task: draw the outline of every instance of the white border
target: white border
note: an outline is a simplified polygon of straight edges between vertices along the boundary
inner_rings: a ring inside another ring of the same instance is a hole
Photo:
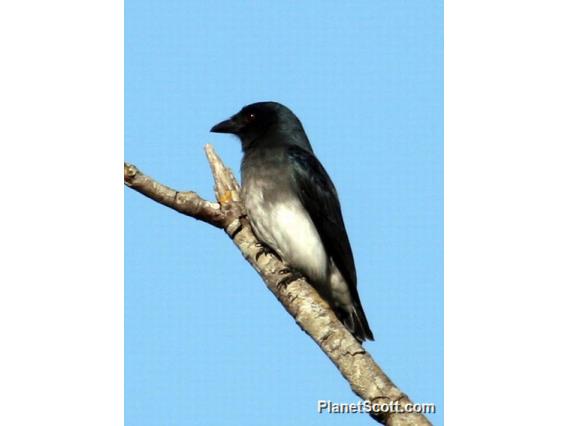
[[[472,2],[448,0],[445,5],[445,250],[445,396],[446,423],[450,425],[507,424],[557,424],[562,423],[566,378],[566,310],[568,218],[568,136],[566,28],[567,7],[565,2],[476,1]]]
[[[0,352],[0,425],[118,425],[123,423],[123,195],[121,170],[123,138],[123,5],[121,1],[77,2],[52,0],[3,3],[0,15],[0,39],[2,55],[0,86],[0,120],[2,203],[0,226],[1,261],[0,274],[0,333],[2,345]]]

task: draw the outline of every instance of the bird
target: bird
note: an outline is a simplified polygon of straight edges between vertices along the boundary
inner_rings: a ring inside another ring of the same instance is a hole
[[[303,275],[334,311],[337,317],[358,341],[374,340],[357,291],[357,279],[354,259],[344,222],[337,192],[332,180],[315,154],[300,120],[289,108],[277,102],[269,101],[253,103],[245,106],[236,114],[212,127],[210,132],[234,134],[240,139],[243,155],[241,163],[242,199],[254,233],[259,241],[288,265],[293,279]]]

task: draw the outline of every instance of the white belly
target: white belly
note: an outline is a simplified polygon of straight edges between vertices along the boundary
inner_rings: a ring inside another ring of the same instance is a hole
[[[304,274],[315,283],[323,283],[327,281],[329,264],[328,258],[318,233],[309,215],[298,200],[274,203],[265,203],[261,193],[253,192],[245,200],[245,205],[254,230],[261,241],[270,247],[285,261],[291,266]]]

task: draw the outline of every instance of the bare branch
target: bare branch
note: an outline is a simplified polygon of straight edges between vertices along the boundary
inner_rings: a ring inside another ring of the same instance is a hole
[[[156,201],[182,213],[224,229],[238,247],[245,258],[259,274],[270,290],[306,333],[313,339],[336,366],[358,396],[373,403],[396,405],[402,411],[407,404],[413,404],[402,391],[398,389],[374,361],[371,356],[341,323],[327,304],[307,282],[305,278],[295,280],[284,286],[278,286],[278,282],[282,279],[286,265],[275,256],[270,254],[264,254],[244,213],[244,209],[239,196],[239,186],[232,172],[223,163],[211,145],[206,145],[205,149],[215,182],[215,190],[218,204],[206,201],[193,192],[180,193],[165,186],[144,175],[132,165],[125,165],[125,184]],[[373,413],[372,418],[388,426],[419,426],[432,424],[422,415],[417,413],[389,411]]]
[[[224,227],[226,218],[221,208],[220,204],[207,201],[194,192],[180,192],[172,189],[156,181],[138,170],[136,166],[124,163],[124,181],[127,186],[163,205],[171,208],[181,213],[203,221],[220,228]]]

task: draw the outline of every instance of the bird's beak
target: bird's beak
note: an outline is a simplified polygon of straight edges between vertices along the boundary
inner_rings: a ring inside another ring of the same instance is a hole
[[[241,128],[241,126],[232,118],[227,120],[226,120],[219,123],[212,127],[210,131],[216,133],[231,133],[236,134]]]

